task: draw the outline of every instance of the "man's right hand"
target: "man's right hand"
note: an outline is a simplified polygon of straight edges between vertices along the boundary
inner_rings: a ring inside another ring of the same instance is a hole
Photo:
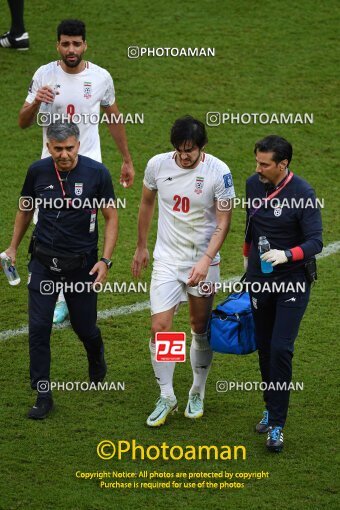
[[[137,247],[135,252],[131,266],[131,270],[133,277],[138,278],[139,278],[140,275],[142,270],[148,266],[149,258],[149,252],[147,248],[141,248]]]
[[[35,98],[35,102],[40,103],[44,102],[45,103],[53,103],[55,96],[55,95],[52,88],[51,87],[46,85],[46,86],[41,87],[37,92]]]
[[[11,247],[9,247],[3,252],[5,252],[7,256],[11,258],[11,262],[13,266],[15,265],[16,261],[16,256],[17,250]]]

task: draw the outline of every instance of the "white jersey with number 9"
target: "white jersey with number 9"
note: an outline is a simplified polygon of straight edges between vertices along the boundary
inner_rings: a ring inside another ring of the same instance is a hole
[[[104,69],[86,60],[84,71],[75,74],[67,73],[61,68],[60,61],[54,61],[39,68],[34,75],[25,102],[32,103],[39,88],[48,85],[57,93],[50,109],[50,114],[58,114],[71,117],[73,122],[78,125],[80,132],[80,147],[79,154],[89,157],[97,161],[102,162],[98,124],[100,117],[100,106],[107,107],[112,105],[115,101],[115,94],[113,81],[111,75]],[[46,144],[46,127],[43,127],[43,145],[42,158],[50,156]]]

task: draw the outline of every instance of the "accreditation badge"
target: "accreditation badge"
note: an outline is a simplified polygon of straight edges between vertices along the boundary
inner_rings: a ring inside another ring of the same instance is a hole
[[[92,209],[91,212],[90,219],[89,232],[92,233],[95,231],[96,221],[97,210],[96,209]]]

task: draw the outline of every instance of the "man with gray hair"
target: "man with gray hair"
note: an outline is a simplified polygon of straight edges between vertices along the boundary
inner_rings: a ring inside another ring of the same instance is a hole
[[[97,312],[97,294],[92,287],[104,281],[112,264],[110,259],[117,239],[118,223],[114,192],[110,173],[103,164],[79,154],[79,130],[76,124],[59,122],[51,125],[47,128],[48,149],[51,156],[35,162],[29,167],[22,190],[11,243],[6,252],[15,264],[17,250],[31,222],[35,207],[39,205],[39,216],[30,250],[31,258],[29,265],[29,342],[31,387],[38,392],[36,404],[29,410],[28,417],[34,419],[44,419],[54,406],[50,386],[50,338],[54,308],[59,291],[63,288],[70,315],[71,325],[86,349],[89,366],[89,379],[95,384],[103,380],[106,374],[106,365],[104,357],[104,347],[100,331],[96,324]],[[98,235],[97,214],[99,208],[105,219],[104,244],[102,258],[98,259]]]

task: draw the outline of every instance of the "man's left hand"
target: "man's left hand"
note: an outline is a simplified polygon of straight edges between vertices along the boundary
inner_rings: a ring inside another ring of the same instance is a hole
[[[106,280],[108,269],[107,265],[102,261],[98,261],[93,267],[91,270],[89,274],[92,275],[97,272],[97,276],[93,284],[94,285],[97,283],[102,283]]]
[[[288,260],[285,254],[284,250],[283,250],[272,249],[267,252],[261,255],[261,260],[272,263],[272,266],[276,266],[276,265],[288,262]]]
[[[211,261],[211,259],[205,255],[199,260],[191,270],[188,277],[187,285],[193,287],[199,284],[199,282],[204,281],[205,281],[206,278],[208,273]]]
[[[127,188],[132,186],[133,185],[135,173],[132,161],[126,162],[128,161],[124,161],[121,168],[120,184]]]

